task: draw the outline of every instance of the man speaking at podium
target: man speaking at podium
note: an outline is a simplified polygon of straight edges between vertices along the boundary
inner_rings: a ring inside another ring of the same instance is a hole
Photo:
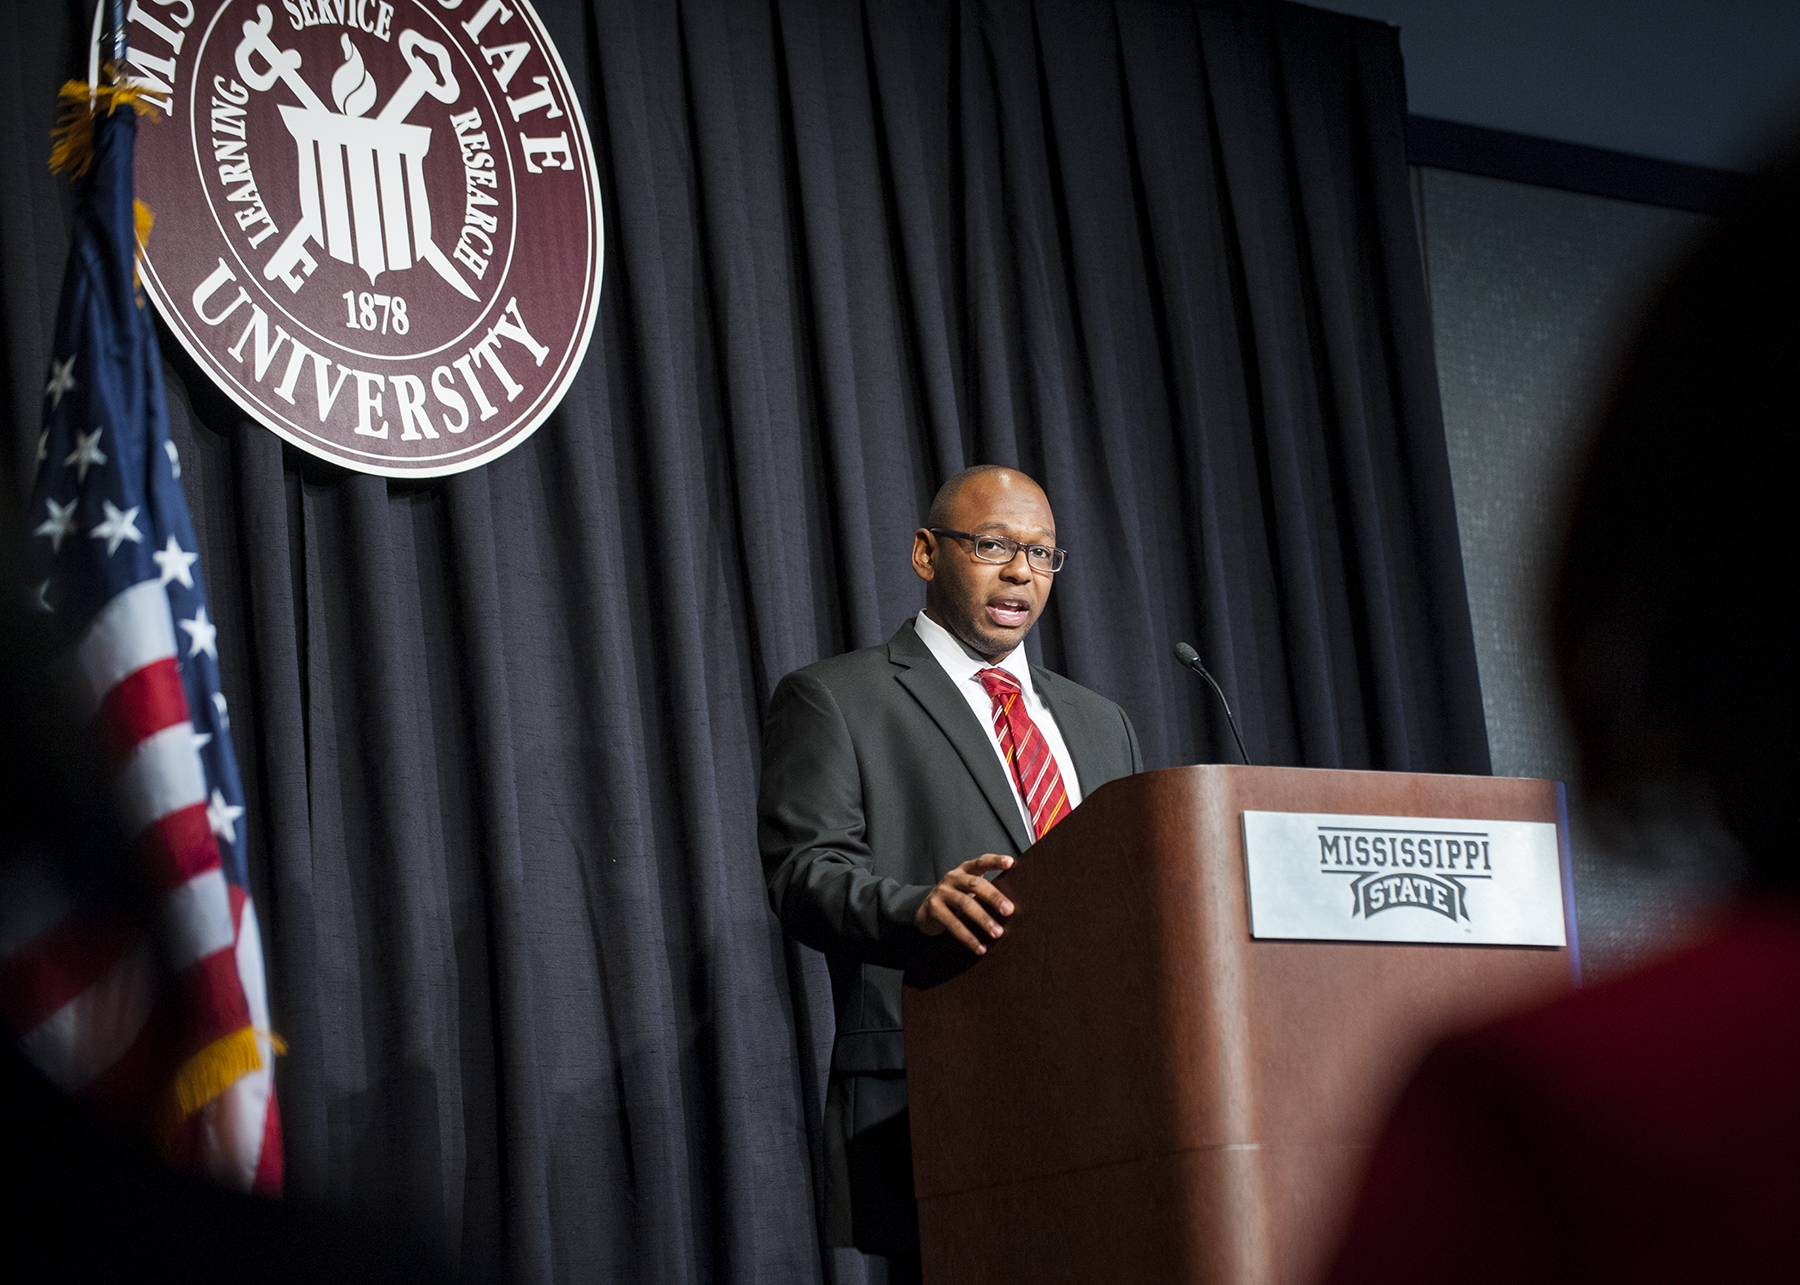
[[[929,938],[949,932],[978,954],[1000,935],[1013,907],[985,876],[1003,870],[1101,784],[1143,768],[1135,731],[1119,706],[1026,660],[1021,645],[1043,609],[1063,560],[1049,501],[1037,483],[1013,469],[978,465],[946,481],[913,539],[912,566],[926,585],[926,607],[883,644],[816,663],[789,674],[776,688],[764,732],[758,836],[773,907],[789,934],[828,956],[837,1026],[826,1106],[827,1224],[831,1242],[889,1256],[893,1281],[917,1276],[919,1255],[901,1029],[901,971]],[[970,1085],[971,1103],[1003,1087]]]

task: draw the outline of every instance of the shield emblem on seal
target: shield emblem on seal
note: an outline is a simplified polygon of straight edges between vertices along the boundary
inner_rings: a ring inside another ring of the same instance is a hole
[[[353,470],[403,478],[444,475],[481,465],[524,441],[555,408],[581,364],[597,318],[603,259],[601,192],[581,107],[557,51],[527,0],[160,0],[130,6],[128,76],[163,114],[139,130],[135,189],[157,220],[143,254],[143,285],[186,350],[247,413],[299,448]]]

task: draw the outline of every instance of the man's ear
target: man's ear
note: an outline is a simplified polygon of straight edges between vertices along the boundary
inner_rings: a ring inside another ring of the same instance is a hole
[[[935,535],[925,528],[919,528],[915,533],[912,552],[912,565],[916,575],[921,579],[929,583],[935,578],[935,561],[938,543]]]

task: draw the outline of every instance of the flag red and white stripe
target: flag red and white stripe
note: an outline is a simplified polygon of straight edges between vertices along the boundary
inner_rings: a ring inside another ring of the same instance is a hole
[[[280,1137],[272,1102],[272,1058],[259,935],[250,903],[225,877],[208,812],[208,791],[177,663],[177,647],[168,599],[160,582],[148,579],[122,591],[103,607],[63,668],[70,702],[94,730],[123,823],[157,902],[153,935],[144,926],[88,919],[66,904],[21,940],[16,930],[0,964],[0,991],[22,1046],[47,1077],[67,1092],[113,1109],[154,1119],[174,1153],[235,1186],[255,1186],[268,1136]]]

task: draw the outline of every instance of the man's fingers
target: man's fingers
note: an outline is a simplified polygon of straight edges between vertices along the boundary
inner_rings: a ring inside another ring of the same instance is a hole
[[[953,874],[962,874],[972,877],[973,884],[968,886],[989,905],[1005,916],[1013,913],[1014,906],[992,882],[982,877],[985,873],[1010,869],[1017,859],[1008,854],[986,853],[977,858],[962,864]]]
[[[998,939],[1005,930],[990,914],[1011,915],[1015,906],[984,874],[1010,868],[1016,859],[1007,854],[988,853],[962,864],[948,873],[922,904],[917,918],[920,929],[933,936],[949,931],[967,948],[978,955],[986,953],[986,946],[978,934]]]
[[[989,916],[981,898],[968,891],[963,891],[957,894],[952,894],[948,899],[962,919],[991,936],[998,938],[1005,930]]]
[[[958,884],[964,891],[980,899],[986,907],[1002,915],[1010,915],[1014,909],[1013,904],[995,884],[985,879],[976,877],[963,884]]]
[[[977,955],[986,954],[986,947],[962,921],[955,912],[934,894],[931,901],[933,918],[943,925],[961,943]]]

